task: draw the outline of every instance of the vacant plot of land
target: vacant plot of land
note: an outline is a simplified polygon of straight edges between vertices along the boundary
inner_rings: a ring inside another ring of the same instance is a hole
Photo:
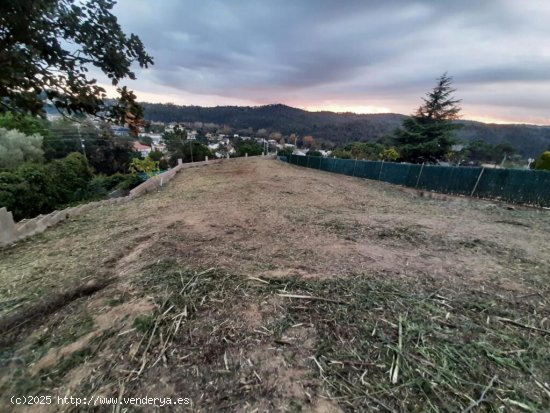
[[[420,193],[386,184],[296,167],[272,160],[242,159],[185,171],[162,190],[123,204],[104,206],[0,252],[0,411],[114,411],[113,406],[65,405],[11,406],[10,396],[39,395],[93,397],[97,405],[100,397],[189,397],[191,404],[160,408],[165,411],[300,411],[333,412],[358,410],[387,411],[542,411],[550,409],[550,321],[549,298],[550,264],[550,212],[490,202]],[[121,405],[117,411],[151,411],[150,406]]]

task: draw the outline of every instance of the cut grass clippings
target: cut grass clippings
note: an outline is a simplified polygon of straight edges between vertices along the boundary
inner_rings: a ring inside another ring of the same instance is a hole
[[[142,268],[142,275],[135,282],[156,304],[154,312],[137,317],[126,332],[113,331],[40,373],[39,377],[21,376],[11,391],[31,394],[43,391],[45,383],[59,383],[70,370],[85,362],[94,366],[92,375],[77,391],[83,395],[103,394],[108,387],[115,397],[121,388],[126,395],[140,394],[161,377],[189,393],[202,396],[190,409],[196,411],[253,406],[259,400],[279,400],[283,396],[261,379],[261,366],[251,367],[244,360],[262,343],[276,349],[292,363],[298,353],[310,368],[309,377],[319,385],[307,389],[312,395],[330,400],[346,411],[451,412],[549,411],[550,405],[548,374],[550,370],[549,339],[543,320],[549,316],[548,305],[544,298],[522,302],[507,301],[502,297],[474,291],[442,291],[360,275],[328,280],[293,278],[271,279],[233,275],[212,268],[201,271],[190,271],[177,259],[161,259]],[[251,326],[239,311],[258,304],[276,300],[269,315],[260,317],[261,326]],[[312,347],[302,347],[302,342],[288,339],[293,327],[306,325],[314,343]],[[299,412],[307,402],[290,399],[287,405]],[[97,354],[116,349],[121,352],[110,359],[97,358]]]
[[[313,322],[318,333],[315,358],[312,364],[325,384],[326,396],[335,400],[349,411],[368,410],[374,408],[389,411],[426,412],[445,412],[470,411],[472,405],[481,406],[487,411],[502,411],[501,407],[537,412],[547,410],[550,406],[547,372],[550,368],[549,337],[544,329],[532,329],[548,316],[548,308],[545,302],[538,308],[525,304],[517,304],[464,291],[445,297],[438,295],[436,291],[410,292],[403,286],[363,276],[318,282],[298,281],[292,291],[347,301],[347,306],[312,300],[304,310],[288,312],[292,323]],[[522,321],[514,323],[503,322],[502,319]]]
[[[201,352],[217,360],[232,347],[245,347],[252,343],[250,333],[236,325],[239,320],[232,319],[231,309],[237,302],[262,300],[274,295],[283,298],[279,316],[266,325],[265,331],[272,332],[270,339],[275,344],[288,344],[283,337],[291,326],[302,323],[313,326],[316,332],[314,353],[310,357],[311,374],[322,381],[322,396],[333,400],[347,411],[378,409],[384,411],[431,412],[480,411],[500,411],[504,408],[537,412],[550,408],[547,373],[550,369],[549,337],[540,325],[548,313],[547,302],[516,303],[470,291],[447,292],[445,297],[434,291],[413,291],[404,286],[362,275],[324,281],[295,278],[263,279],[232,276],[212,269],[192,274],[171,260],[164,260],[146,268],[148,283],[165,298],[158,312],[156,321],[145,335],[162,335],[165,339],[144,349],[141,372],[146,365],[155,365],[166,353],[170,339],[176,337],[182,318],[189,320],[201,314],[194,322],[195,328],[204,329],[209,322],[203,312],[215,315],[224,328],[209,327],[208,338],[202,335]]]

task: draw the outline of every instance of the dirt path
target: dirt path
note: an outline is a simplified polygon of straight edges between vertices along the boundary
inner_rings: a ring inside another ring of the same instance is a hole
[[[1,362],[12,369],[0,378],[3,394],[27,388],[52,394],[72,393],[103,395],[147,392],[167,396],[178,393],[195,400],[191,410],[264,411],[275,410],[331,412],[350,407],[321,391],[325,385],[317,372],[320,326],[300,313],[303,302],[288,300],[278,294],[337,285],[358,276],[379,281],[397,283],[414,292],[436,291],[442,296],[457,296],[459,290],[491,295],[514,303],[527,297],[547,297],[550,274],[550,212],[462,198],[439,196],[435,198],[391,185],[297,167],[270,160],[242,159],[185,171],[162,190],[125,204],[104,206],[0,253],[0,317],[7,317],[41,303],[53,295],[98,280],[110,280],[100,292],[54,307],[6,333]],[[42,411],[58,411],[59,406],[41,406]],[[190,409],[187,405],[171,411]]]

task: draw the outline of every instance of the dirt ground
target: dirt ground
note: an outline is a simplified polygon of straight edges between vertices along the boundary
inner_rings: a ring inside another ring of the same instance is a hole
[[[101,207],[0,252],[0,308],[1,348],[0,401],[8,411],[115,411],[113,407],[63,405],[13,406],[8,399],[13,395],[146,396],[191,398],[192,405],[157,408],[166,411],[290,411],[335,412],[362,409],[377,411],[445,411],[444,402],[425,408],[399,402],[397,393],[380,398],[382,393],[355,389],[367,379],[352,368],[332,376],[330,367],[347,361],[322,360],[324,337],[334,333],[341,350],[356,340],[356,324],[336,334],[339,324],[325,324],[326,314],[349,303],[350,313],[363,317],[380,308],[391,309],[392,321],[378,316],[394,331],[411,309],[394,310],[392,299],[365,309],[354,299],[354,284],[391,282],[407,293],[446,297],[446,306],[453,307],[468,294],[511,310],[493,315],[497,320],[512,320],[524,327],[505,324],[515,334],[539,334],[536,339],[548,345],[550,258],[550,211],[495,202],[423,193],[383,183],[307,169],[272,160],[240,159],[184,171],[164,188],[127,203]],[[550,405],[549,377],[540,377],[531,371],[539,395],[519,401],[508,395],[495,395],[491,411],[518,411]],[[386,377],[395,364],[381,352],[377,360],[355,359],[380,367],[380,377]],[[451,395],[461,408],[475,401],[483,386],[470,395]],[[121,406],[116,411],[152,411],[147,407]],[[401,338],[401,327],[380,341]],[[514,389],[519,378],[510,376],[509,387]],[[379,285],[368,284],[368,291],[380,291]],[[489,324],[489,312],[477,315]],[[536,353],[547,362],[549,355]],[[539,329],[525,332],[527,325]],[[331,350],[339,346],[328,340]],[[403,365],[401,376],[409,374]]]

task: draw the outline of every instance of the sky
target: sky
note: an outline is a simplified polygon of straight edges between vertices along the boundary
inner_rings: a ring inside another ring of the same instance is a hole
[[[309,110],[329,110],[338,112],[375,113],[388,112],[412,114],[422,102],[421,98],[435,85],[436,79],[446,71],[453,79],[456,98],[461,99],[462,118],[488,122],[550,124],[550,0],[389,0],[383,1],[363,0],[119,0],[113,10],[125,32],[138,34],[156,63],[148,69],[136,69],[137,80],[122,82],[135,91],[140,101],[206,106],[284,104]],[[99,82],[107,84],[99,75]]]

